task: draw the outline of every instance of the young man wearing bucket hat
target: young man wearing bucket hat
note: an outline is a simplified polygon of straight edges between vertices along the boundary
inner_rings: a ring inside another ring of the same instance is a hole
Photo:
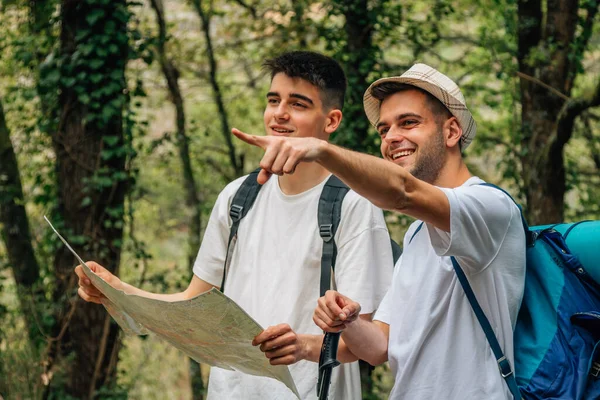
[[[239,138],[265,150],[259,182],[266,180],[272,174],[290,174],[302,162],[315,162],[328,169],[356,191],[380,207],[400,212],[417,218],[405,235],[403,255],[396,265],[392,283],[372,322],[357,318],[362,306],[342,292],[330,291],[319,300],[313,319],[318,326],[328,332],[342,332],[342,341],[355,355],[375,365],[389,360],[396,379],[390,397],[396,399],[506,399],[512,396],[498,369],[498,364],[453,268],[452,259],[456,260],[462,268],[510,364],[513,360],[512,333],[523,292],[525,271],[525,239],[519,210],[509,197],[498,189],[483,185],[482,179],[472,176],[461,156],[476,134],[476,125],[460,90],[452,80],[427,65],[417,64],[401,76],[380,79],[372,84],[365,93],[364,103],[367,116],[380,135],[383,160],[310,139],[265,138],[234,132]]]

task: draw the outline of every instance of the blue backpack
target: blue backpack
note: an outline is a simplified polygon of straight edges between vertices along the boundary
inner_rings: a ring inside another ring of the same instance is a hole
[[[570,224],[529,227],[522,216],[527,242],[527,252],[525,290],[514,333],[515,375],[503,353],[487,318],[479,305],[464,273],[454,256],[452,262],[456,273],[498,362],[500,373],[506,381],[515,399],[554,399],[585,400],[600,399],[600,221],[586,221]],[[505,191],[491,184],[483,184],[501,190],[509,196]]]

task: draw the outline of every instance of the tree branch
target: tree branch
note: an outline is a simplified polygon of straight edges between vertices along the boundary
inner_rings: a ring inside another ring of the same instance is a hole
[[[558,116],[557,121],[557,139],[556,137],[557,144],[562,145],[566,144],[572,135],[574,120],[582,113],[590,108],[600,105],[600,78],[592,94],[588,96],[582,96],[578,98],[574,98],[565,103]]]
[[[585,4],[587,12],[585,18],[581,24],[582,28],[580,35],[574,39],[573,62],[571,63],[566,85],[568,92],[571,89],[579,68],[581,64],[581,60],[586,49],[593,32],[594,21],[600,6],[600,2],[596,1],[592,2],[590,1]]]
[[[202,4],[202,0],[193,0],[194,7],[201,21],[201,25],[204,36],[206,42],[209,65],[209,78],[213,91],[214,98],[219,114],[221,125],[223,138],[224,138],[228,148],[229,160],[235,172],[235,176],[241,176],[243,173],[243,166],[236,154],[235,144],[233,142],[229,124],[229,117],[223,99],[222,91],[219,83],[217,79],[217,63],[213,46],[212,39],[210,32],[211,28],[210,25],[213,12],[211,5],[208,11],[205,11]]]
[[[258,18],[258,14],[256,9],[257,8],[249,4],[242,0],[234,0],[234,2],[238,4],[250,12],[252,18],[256,20]]]
[[[590,121],[589,114],[590,113],[586,113],[585,117],[583,120],[585,128],[583,131],[583,136],[588,140],[589,144],[589,148],[591,155],[593,161],[597,169],[596,176],[600,170],[600,150],[597,145],[597,138],[594,137],[593,132]]]
[[[547,89],[554,94],[559,97],[567,101],[571,99],[557,89],[553,87],[534,77],[518,71],[516,73],[519,77],[523,79],[528,80],[541,86]]]

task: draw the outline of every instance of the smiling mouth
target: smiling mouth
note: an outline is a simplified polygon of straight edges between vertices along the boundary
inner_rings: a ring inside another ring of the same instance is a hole
[[[415,150],[405,150],[391,155],[392,159],[395,160],[402,157],[408,156],[414,153]]]
[[[281,128],[271,128],[272,131],[277,135],[285,135],[293,132],[295,131],[287,129]]]

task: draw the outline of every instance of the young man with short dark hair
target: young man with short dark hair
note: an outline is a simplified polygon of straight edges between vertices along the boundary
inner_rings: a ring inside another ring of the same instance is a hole
[[[264,351],[271,363],[288,365],[302,399],[316,399],[317,364],[323,339],[322,331],[312,322],[312,312],[319,297],[323,240],[319,234],[317,219],[319,196],[331,173],[318,164],[305,164],[298,167],[293,175],[275,177],[264,184],[251,210],[240,224],[237,239],[227,272],[225,293],[243,308],[262,326],[272,325],[256,337],[253,342]],[[266,135],[276,137],[311,138],[325,142],[340,124],[346,83],[343,70],[333,59],[314,52],[289,52],[264,63],[272,77],[264,114]],[[389,284],[392,273],[392,254],[387,230],[382,211],[351,190],[344,198],[340,225],[335,236],[338,251],[334,277],[335,287],[360,300],[363,307],[360,317],[369,321]],[[185,292],[171,295],[158,295],[142,291],[122,282],[93,262],[90,266],[110,284],[132,294],[173,301],[191,298],[221,284],[231,224],[229,212],[233,197],[246,177],[242,177],[229,184],[220,194],[214,206],[194,268],[194,277]],[[284,385],[270,378],[253,376],[212,367],[209,382],[208,399],[291,399],[295,397]],[[349,363],[333,369],[330,399],[361,399],[361,389],[357,359],[351,352],[345,351],[340,360]],[[80,277],[79,295],[86,300],[99,302],[98,291],[89,285],[79,268],[75,270]]]

